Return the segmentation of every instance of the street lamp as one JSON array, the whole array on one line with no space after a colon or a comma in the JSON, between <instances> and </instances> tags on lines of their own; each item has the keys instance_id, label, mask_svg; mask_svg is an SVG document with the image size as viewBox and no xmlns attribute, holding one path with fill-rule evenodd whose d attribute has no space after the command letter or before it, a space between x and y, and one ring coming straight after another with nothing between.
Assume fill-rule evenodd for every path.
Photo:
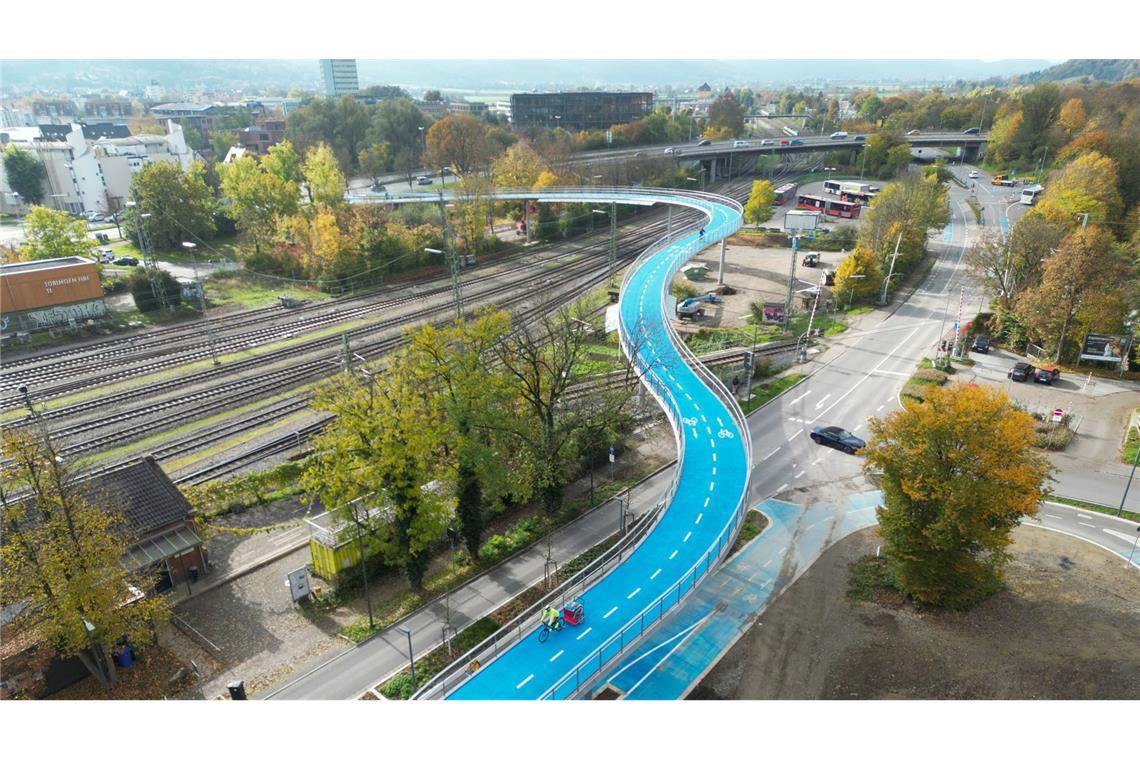
<instances>
[{"instance_id":1,"label":"street lamp","mask_svg":"<svg viewBox=\"0 0 1140 760\"><path fill-rule=\"evenodd\" d=\"M409 657L413 692L416 688L416 684L415 665L412 644L412 631L407 626L401 625L398 630L406 635L408 643L408 655Z\"/></svg>"},{"instance_id":2,"label":"street lamp","mask_svg":"<svg viewBox=\"0 0 1140 760\"><path fill-rule=\"evenodd\" d=\"M594 215L606 215L606 212L604 210L596 209L592 209L590 219L590 232L593 233L594 229Z\"/></svg>"},{"instance_id":3,"label":"street lamp","mask_svg":"<svg viewBox=\"0 0 1140 760\"><path fill-rule=\"evenodd\" d=\"M184 241L181 245L191 253L194 277L202 314L206 324L209 345L212 361L215 366L219 365L220 363L217 357L213 330L210 322L208 316L204 292L204 284L200 282L195 250L197 246L192 242Z\"/></svg>"},{"instance_id":4,"label":"street lamp","mask_svg":"<svg viewBox=\"0 0 1140 760\"><path fill-rule=\"evenodd\" d=\"M445 262L448 266L452 278L453 296L456 308L456 314L457 318L462 318L462 302L461 287L457 255L453 253L449 254L442 250L431 248L423 248L424 252L444 256Z\"/></svg>"},{"instance_id":5,"label":"street lamp","mask_svg":"<svg viewBox=\"0 0 1140 760\"><path fill-rule=\"evenodd\" d=\"M830 180L832 175L832 172L836 171L838 169L835 167L823 167L824 170L828 172L828 180Z\"/></svg>"},{"instance_id":6,"label":"street lamp","mask_svg":"<svg viewBox=\"0 0 1140 760\"><path fill-rule=\"evenodd\" d=\"M853 303L853 296L854 290L852 287L849 291L849 301L847 309L849 312ZM859 279L866 278L866 274L851 274L853 275L848 275L847 280L855 279Z\"/></svg>"}]
</instances>

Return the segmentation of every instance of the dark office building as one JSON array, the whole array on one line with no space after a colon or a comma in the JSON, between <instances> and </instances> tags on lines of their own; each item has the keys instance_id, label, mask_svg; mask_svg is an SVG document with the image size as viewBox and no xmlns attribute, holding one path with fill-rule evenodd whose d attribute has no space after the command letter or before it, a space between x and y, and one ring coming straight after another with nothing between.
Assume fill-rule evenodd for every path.
<instances>
[{"instance_id":1,"label":"dark office building","mask_svg":"<svg viewBox=\"0 0 1140 760\"><path fill-rule=\"evenodd\" d=\"M517 130L525 130L561 127L569 131L591 131L604 130L616 124L630 123L652 113L653 95L647 92L568 92L564 93L539 93L511 94L511 122Z\"/></svg>"}]
</instances>

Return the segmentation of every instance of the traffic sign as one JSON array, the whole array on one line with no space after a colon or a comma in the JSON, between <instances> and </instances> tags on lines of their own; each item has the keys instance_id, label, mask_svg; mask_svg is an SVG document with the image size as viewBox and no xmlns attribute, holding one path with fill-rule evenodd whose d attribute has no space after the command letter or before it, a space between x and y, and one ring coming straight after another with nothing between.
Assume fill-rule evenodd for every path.
<instances>
[{"instance_id":1,"label":"traffic sign","mask_svg":"<svg viewBox=\"0 0 1140 760\"><path fill-rule=\"evenodd\" d=\"M1062 408L1057 408L1053 410L1052 422L1057 423L1061 422L1063 418L1064 413Z\"/></svg>"},{"instance_id":2,"label":"traffic sign","mask_svg":"<svg viewBox=\"0 0 1140 760\"><path fill-rule=\"evenodd\" d=\"M615 462L615 448L611 445L608 450L608 458L611 463Z\"/></svg>"}]
</instances>

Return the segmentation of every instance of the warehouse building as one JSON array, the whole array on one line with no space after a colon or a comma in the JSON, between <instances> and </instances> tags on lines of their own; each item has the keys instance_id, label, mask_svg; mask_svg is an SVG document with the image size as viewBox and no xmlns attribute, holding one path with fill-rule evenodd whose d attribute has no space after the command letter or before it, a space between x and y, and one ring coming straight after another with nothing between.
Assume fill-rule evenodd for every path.
<instances>
[{"instance_id":1,"label":"warehouse building","mask_svg":"<svg viewBox=\"0 0 1140 760\"><path fill-rule=\"evenodd\" d=\"M76 327L88 320L105 317L106 311L97 265L90 260L75 256L0 265L0 333L7 338L19 332L28 332L57 327Z\"/></svg>"}]
</instances>

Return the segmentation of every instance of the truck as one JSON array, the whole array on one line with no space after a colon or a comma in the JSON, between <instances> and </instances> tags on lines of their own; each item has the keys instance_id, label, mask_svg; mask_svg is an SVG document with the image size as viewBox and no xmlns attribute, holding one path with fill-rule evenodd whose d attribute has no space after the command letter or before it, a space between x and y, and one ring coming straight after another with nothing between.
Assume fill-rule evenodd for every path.
<instances>
[{"instance_id":1,"label":"truck","mask_svg":"<svg viewBox=\"0 0 1140 760\"><path fill-rule=\"evenodd\" d=\"M1012 187L1017 184L1015 180L1005 175L995 175L991 181L991 185L997 186Z\"/></svg>"},{"instance_id":2,"label":"truck","mask_svg":"<svg viewBox=\"0 0 1140 760\"><path fill-rule=\"evenodd\" d=\"M838 131L830 134L830 139L837 140L844 140L848 138L848 133L844 131Z\"/></svg>"}]
</instances>

